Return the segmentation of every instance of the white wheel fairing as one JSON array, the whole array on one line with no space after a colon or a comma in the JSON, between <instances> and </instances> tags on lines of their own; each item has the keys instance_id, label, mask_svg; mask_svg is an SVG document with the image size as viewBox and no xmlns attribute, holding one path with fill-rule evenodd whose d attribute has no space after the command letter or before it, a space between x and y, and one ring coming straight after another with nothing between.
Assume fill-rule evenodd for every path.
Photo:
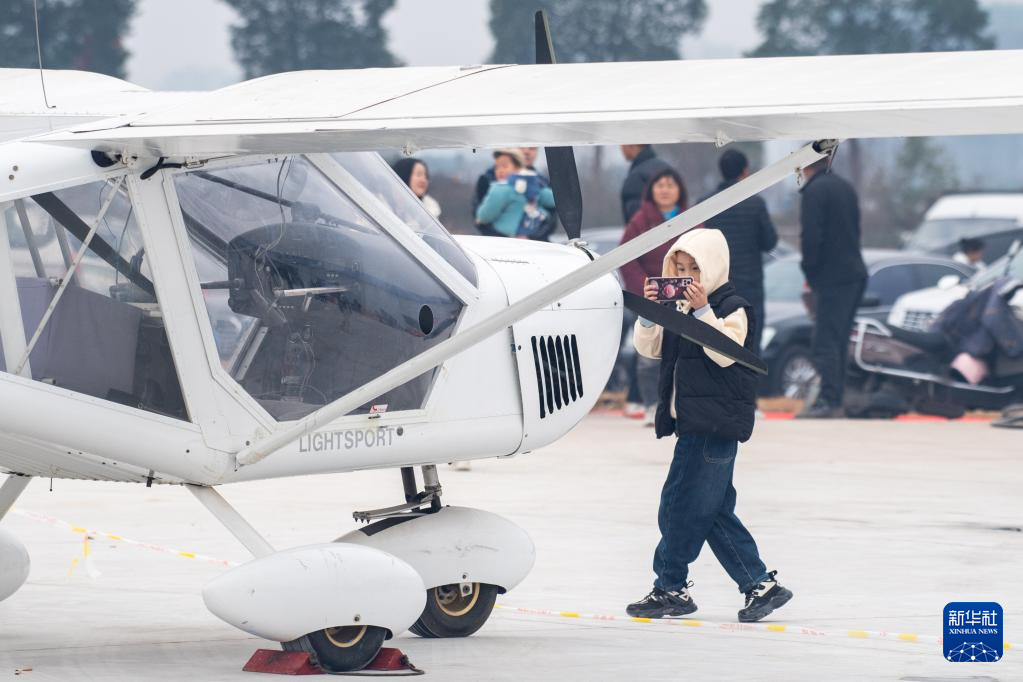
<instances>
[{"instance_id":1,"label":"white wheel fairing","mask_svg":"<svg viewBox=\"0 0 1023 682\"><path fill-rule=\"evenodd\" d=\"M372 526L367 528L372 534L359 530L353 531L337 539L337 543L375 547L400 558L412 566L420 575L426 588L462 583L486 583L508 590L516 586L528 575L535 561L535 548L528 534L514 523L498 515L478 509L458 507L445 507L437 512L418 517L375 532Z\"/></svg>"},{"instance_id":2,"label":"white wheel fairing","mask_svg":"<svg viewBox=\"0 0 1023 682\"><path fill-rule=\"evenodd\" d=\"M292 641L314 631L347 626L379 626L396 635L407 629L419 616L425 605L425 587L418 573L401 559L375 548L346 544L329 543L286 550L242 565L214 579L203 588L203 597L208 609L227 623L256 636L280 642Z\"/></svg>"},{"instance_id":3,"label":"white wheel fairing","mask_svg":"<svg viewBox=\"0 0 1023 682\"><path fill-rule=\"evenodd\" d=\"M0 602L14 594L27 580L30 570L30 558L24 545L14 536L4 529L0 529Z\"/></svg>"}]
</instances>

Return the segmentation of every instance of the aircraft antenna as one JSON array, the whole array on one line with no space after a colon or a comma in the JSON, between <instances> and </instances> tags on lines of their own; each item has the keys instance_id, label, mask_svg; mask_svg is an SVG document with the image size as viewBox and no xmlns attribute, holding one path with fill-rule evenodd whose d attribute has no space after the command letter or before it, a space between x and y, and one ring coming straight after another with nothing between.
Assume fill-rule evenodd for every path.
<instances>
[{"instance_id":1,"label":"aircraft antenna","mask_svg":"<svg viewBox=\"0 0 1023 682\"><path fill-rule=\"evenodd\" d=\"M35 28L35 33L36 39L40 78L44 102L47 108L56 108L56 105L50 105L48 101L45 85L41 48L39 23L38 0L33 0Z\"/></svg>"}]
</instances>

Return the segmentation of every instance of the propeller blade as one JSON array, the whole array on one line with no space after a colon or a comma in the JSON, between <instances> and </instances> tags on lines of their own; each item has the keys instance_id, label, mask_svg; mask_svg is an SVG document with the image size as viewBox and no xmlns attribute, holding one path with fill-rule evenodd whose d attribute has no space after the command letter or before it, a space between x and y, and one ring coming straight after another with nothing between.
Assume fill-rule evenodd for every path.
<instances>
[{"instance_id":1,"label":"propeller blade","mask_svg":"<svg viewBox=\"0 0 1023 682\"><path fill-rule=\"evenodd\" d=\"M540 10L535 13L535 44L536 64L552 64L556 63L556 59L547 16L545 11Z\"/></svg>"},{"instance_id":2,"label":"propeller blade","mask_svg":"<svg viewBox=\"0 0 1023 682\"><path fill-rule=\"evenodd\" d=\"M684 315L673 308L664 306L627 291L622 292L625 306L640 316L657 324L690 341L720 354L760 374L767 375L767 366L759 357L709 325L689 315Z\"/></svg>"},{"instance_id":3,"label":"propeller blade","mask_svg":"<svg viewBox=\"0 0 1023 682\"><path fill-rule=\"evenodd\" d=\"M569 238L577 239L581 236L582 222L582 195L577 167L572 147L545 147L545 155L557 214ZM555 64L556 60L548 19L543 10L535 12L535 47L537 64Z\"/></svg>"},{"instance_id":4,"label":"propeller blade","mask_svg":"<svg viewBox=\"0 0 1023 682\"><path fill-rule=\"evenodd\" d=\"M581 236L582 222L582 193L574 153L572 147L545 147L545 153L552 190L554 197L556 211L569 239L577 239Z\"/></svg>"}]
</instances>

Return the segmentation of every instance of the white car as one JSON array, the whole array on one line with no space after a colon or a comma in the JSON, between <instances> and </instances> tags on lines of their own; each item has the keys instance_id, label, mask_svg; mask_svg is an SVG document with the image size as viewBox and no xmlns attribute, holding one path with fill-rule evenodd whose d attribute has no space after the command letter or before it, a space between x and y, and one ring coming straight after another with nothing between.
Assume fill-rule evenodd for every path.
<instances>
[{"instance_id":1,"label":"white car","mask_svg":"<svg viewBox=\"0 0 1023 682\"><path fill-rule=\"evenodd\" d=\"M1020 248L1020 243L1016 242L1007 254L985 269L978 272L965 282L956 280L950 275L935 286L907 293L897 299L890 312L887 320L890 325L914 331L928 331L937 316L952 303L966 296L969 291L980 289L1001 277L1008 276L1023 280L1023 252ZM1019 316L1023 320L1023 289L1009 301Z\"/></svg>"},{"instance_id":2,"label":"white car","mask_svg":"<svg viewBox=\"0 0 1023 682\"><path fill-rule=\"evenodd\" d=\"M951 256L959 251L959 241L964 238L981 238L984 243L984 262L991 263L1007 253L1012 243L1023 236L1023 193L1003 192L959 193L942 196L928 209L919 227L908 238L904 247L909 250L941 254Z\"/></svg>"}]
</instances>

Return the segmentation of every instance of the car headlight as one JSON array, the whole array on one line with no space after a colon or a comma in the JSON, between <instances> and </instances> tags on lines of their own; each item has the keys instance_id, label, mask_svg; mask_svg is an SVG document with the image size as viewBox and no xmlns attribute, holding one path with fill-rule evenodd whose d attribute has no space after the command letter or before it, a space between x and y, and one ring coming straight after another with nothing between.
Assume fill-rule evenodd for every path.
<instances>
[{"instance_id":1,"label":"car headlight","mask_svg":"<svg viewBox=\"0 0 1023 682\"><path fill-rule=\"evenodd\" d=\"M769 345L773 339L776 333L776 328L769 326L763 328L761 340L760 347L761 345L761 351L765 350Z\"/></svg>"}]
</instances>

